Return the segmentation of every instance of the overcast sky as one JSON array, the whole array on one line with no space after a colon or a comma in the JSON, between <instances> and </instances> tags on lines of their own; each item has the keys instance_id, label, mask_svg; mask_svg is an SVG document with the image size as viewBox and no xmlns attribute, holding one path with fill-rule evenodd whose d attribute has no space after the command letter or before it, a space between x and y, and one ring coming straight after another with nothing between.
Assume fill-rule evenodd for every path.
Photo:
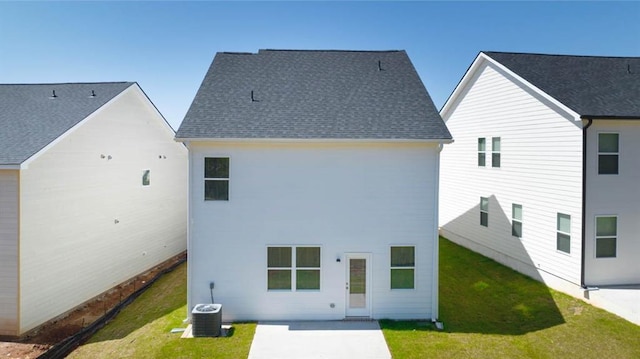
<instances>
[{"instance_id":1,"label":"overcast sky","mask_svg":"<svg viewBox=\"0 0 640 359\"><path fill-rule=\"evenodd\" d=\"M216 52L227 51L255 52L259 49L301 49L406 50L438 108L442 106L480 50L607 56L640 56L640 2L549 2L334 2L92 2L0 2L0 83L96 82L101 81L137 81L172 126L178 128Z\"/></svg>"}]
</instances>

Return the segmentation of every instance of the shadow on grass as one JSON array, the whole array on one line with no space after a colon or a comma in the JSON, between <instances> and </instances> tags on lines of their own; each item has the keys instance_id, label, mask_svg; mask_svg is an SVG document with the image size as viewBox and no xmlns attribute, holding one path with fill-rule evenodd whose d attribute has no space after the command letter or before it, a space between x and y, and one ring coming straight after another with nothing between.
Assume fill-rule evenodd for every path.
<instances>
[{"instance_id":1,"label":"shadow on grass","mask_svg":"<svg viewBox=\"0 0 640 359\"><path fill-rule=\"evenodd\" d=\"M490 259L451 242L441 236L440 241L440 320L444 323L446 332L520 335L566 323L549 290L544 284L519 273Z\"/></svg>"}]
</instances>

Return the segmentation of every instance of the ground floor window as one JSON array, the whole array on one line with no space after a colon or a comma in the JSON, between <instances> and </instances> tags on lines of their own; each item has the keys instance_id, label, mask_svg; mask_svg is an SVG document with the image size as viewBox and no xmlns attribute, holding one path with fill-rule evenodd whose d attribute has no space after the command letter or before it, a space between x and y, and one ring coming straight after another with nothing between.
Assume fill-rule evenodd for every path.
<instances>
[{"instance_id":1,"label":"ground floor window","mask_svg":"<svg viewBox=\"0 0 640 359\"><path fill-rule=\"evenodd\" d=\"M571 219L570 215L559 213L557 213L557 250L567 253L570 253L570 240L571 238L570 234L571 230Z\"/></svg>"},{"instance_id":2,"label":"ground floor window","mask_svg":"<svg viewBox=\"0 0 640 359\"><path fill-rule=\"evenodd\" d=\"M480 205L480 224L483 226L488 227L488 218L489 206L489 202L488 198L482 197L481 196Z\"/></svg>"},{"instance_id":3,"label":"ground floor window","mask_svg":"<svg viewBox=\"0 0 640 359\"><path fill-rule=\"evenodd\" d=\"M414 289L415 285L415 247L411 246L393 246L391 249L390 263L391 261L391 289Z\"/></svg>"},{"instance_id":4,"label":"ground floor window","mask_svg":"<svg viewBox=\"0 0 640 359\"><path fill-rule=\"evenodd\" d=\"M516 204L512 204L512 236L520 238L522 238L522 231L523 225L522 221L523 213L522 205Z\"/></svg>"},{"instance_id":5,"label":"ground floor window","mask_svg":"<svg viewBox=\"0 0 640 359\"><path fill-rule=\"evenodd\" d=\"M607 258L616 257L617 251L616 252L617 242L617 216L598 216L596 219L596 258Z\"/></svg>"},{"instance_id":6,"label":"ground floor window","mask_svg":"<svg viewBox=\"0 0 640 359\"><path fill-rule=\"evenodd\" d=\"M267 248L267 290L320 290L321 251L320 247L306 246L271 246Z\"/></svg>"}]
</instances>

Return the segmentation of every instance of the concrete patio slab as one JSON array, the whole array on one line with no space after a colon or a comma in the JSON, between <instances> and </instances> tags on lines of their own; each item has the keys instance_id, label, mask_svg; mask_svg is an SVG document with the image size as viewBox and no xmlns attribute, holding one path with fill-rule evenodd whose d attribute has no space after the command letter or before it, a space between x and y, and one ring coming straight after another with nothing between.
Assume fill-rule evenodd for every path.
<instances>
[{"instance_id":1,"label":"concrete patio slab","mask_svg":"<svg viewBox=\"0 0 640 359\"><path fill-rule=\"evenodd\" d=\"M356 359L360 358L375 359L390 359L391 355L377 321L294 321L290 322L259 322L250 350L249 359L322 359L326 358L337 359Z\"/></svg>"},{"instance_id":2,"label":"concrete patio slab","mask_svg":"<svg viewBox=\"0 0 640 359\"><path fill-rule=\"evenodd\" d=\"M607 286L601 287L595 290L585 291L584 295L588 302L593 305L599 307L617 315L637 325L640 325L640 285L633 285L631 286Z\"/></svg>"}]
</instances>

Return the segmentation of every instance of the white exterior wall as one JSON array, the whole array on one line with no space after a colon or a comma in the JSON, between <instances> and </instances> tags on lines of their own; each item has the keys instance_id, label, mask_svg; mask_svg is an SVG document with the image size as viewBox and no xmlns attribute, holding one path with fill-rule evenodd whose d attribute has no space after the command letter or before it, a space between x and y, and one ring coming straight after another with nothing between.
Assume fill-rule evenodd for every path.
<instances>
[{"instance_id":1,"label":"white exterior wall","mask_svg":"<svg viewBox=\"0 0 640 359\"><path fill-rule=\"evenodd\" d=\"M4 335L13 336L17 335L18 327L18 300L19 296L18 285L18 253L19 249L18 242L18 216L19 206L18 202L19 184L19 172L16 170L0 170L0 336Z\"/></svg>"},{"instance_id":2,"label":"white exterior wall","mask_svg":"<svg viewBox=\"0 0 640 359\"><path fill-rule=\"evenodd\" d=\"M345 317L347 269L346 253L370 253L372 258L372 318L432 318L433 250L435 236L434 201L436 174L437 144L263 143L190 143L190 180L189 309L198 303L211 303L209 283L215 281L214 302L223 303L223 320L246 320L341 319ZM267 245L316 245L321 247L321 282L319 291L297 292L281 292L267 291ZM203 167L205 157L230 157L230 201L204 201ZM390 245L411 245L416 247L415 290L390 290Z\"/></svg>"},{"instance_id":3,"label":"white exterior wall","mask_svg":"<svg viewBox=\"0 0 640 359\"><path fill-rule=\"evenodd\" d=\"M585 252L586 266L585 281L587 285L595 286L600 285L640 284L640 222L640 120L615 121L611 120L595 120L587 131L587 202L585 235L586 243ZM613 258L595 258L595 216L617 216L617 256ZM598 133L619 133L619 175L598 175Z\"/></svg>"},{"instance_id":4,"label":"white exterior wall","mask_svg":"<svg viewBox=\"0 0 640 359\"><path fill-rule=\"evenodd\" d=\"M20 310L21 332L31 329L49 319L59 315L181 252L186 249L187 173L187 151L183 145L173 141L173 132L139 88L135 84L92 115L32 161L21 172L21 244L20 255L21 301ZM150 186L142 186L142 174L145 169L151 170Z\"/></svg>"},{"instance_id":5,"label":"white exterior wall","mask_svg":"<svg viewBox=\"0 0 640 359\"><path fill-rule=\"evenodd\" d=\"M582 134L579 124L575 124L568 115L492 64L484 62L478 69L457 102L443 117L456 142L445 147L441 155L440 214L441 233L447 238L561 290L577 290L580 283L581 246ZM571 238L570 255L556 250L556 217L558 212L571 215ZM511 235L512 207L513 203L523 205L523 237L519 239ZM501 137L501 168L491 168L491 137ZM486 167L477 167L477 141L481 136L487 139ZM480 226L480 196L489 198L489 227Z\"/></svg>"}]
</instances>

